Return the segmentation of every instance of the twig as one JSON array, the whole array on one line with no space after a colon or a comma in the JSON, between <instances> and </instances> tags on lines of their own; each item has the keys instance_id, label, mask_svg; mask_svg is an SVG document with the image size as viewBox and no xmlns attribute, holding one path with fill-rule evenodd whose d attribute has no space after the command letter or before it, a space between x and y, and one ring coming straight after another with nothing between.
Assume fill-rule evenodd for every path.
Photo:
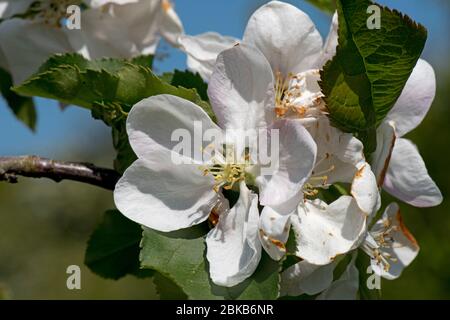
<instances>
[{"instance_id":1,"label":"twig","mask_svg":"<svg viewBox=\"0 0 450 320\"><path fill-rule=\"evenodd\" d=\"M86 163L69 162L57 161L36 156L21 156L17 157L0 157L0 181L6 181L15 184L18 180L18 176L37 178L48 178L58 182L65 180L71 180L90 184L110 190L114 190L115 185L120 177L119 173L112 169L100 168L92 164Z\"/></svg>"}]
</instances>

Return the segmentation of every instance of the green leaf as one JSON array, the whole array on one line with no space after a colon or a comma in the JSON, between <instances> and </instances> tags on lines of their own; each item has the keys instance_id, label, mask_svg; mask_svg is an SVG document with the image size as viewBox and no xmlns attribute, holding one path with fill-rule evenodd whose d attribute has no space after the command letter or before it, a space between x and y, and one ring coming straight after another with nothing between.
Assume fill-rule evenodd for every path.
<instances>
[{"instance_id":1,"label":"green leaf","mask_svg":"<svg viewBox=\"0 0 450 320\"><path fill-rule=\"evenodd\" d=\"M23 122L26 125L34 132L36 127L37 116L36 109L32 98L26 97L21 96L15 93L11 89L12 85L12 78L10 74L4 69L0 68L0 92L5 99L8 105L17 118Z\"/></svg>"},{"instance_id":2,"label":"green leaf","mask_svg":"<svg viewBox=\"0 0 450 320\"><path fill-rule=\"evenodd\" d=\"M153 278L153 283L155 284L157 293L158 293L161 300L187 300L187 297L185 293L172 281L159 273L155 273L155 275Z\"/></svg>"},{"instance_id":3,"label":"green leaf","mask_svg":"<svg viewBox=\"0 0 450 320\"><path fill-rule=\"evenodd\" d=\"M208 101L209 99L207 93L207 85L198 73L193 73L187 70L183 71L175 70L170 83L175 86L180 86L186 88L191 88L196 89L197 92L204 101Z\"/></svg>"},{"instance_id":4,"label":"green leaf","mask_svg":"<svg viewBox=\"0 0 450 320\"><path fill-rule=\"evenodd\" d=\"M85 255L85 264L95 273L105 278L114 279L118 279L128 274L132 274L139 277L151 276L153 271L140 269L139 259L140 243L142 235L142 229L139 225L124 217L121 213L116 210L110 210L105 212L103 220L93 233L88 243Z\"/></svg>"},{"instance_id":5,"label":"green leaf","mask_svg":"<svg viewBox=\"0 0 450 320\"><path fill-rule=\"evenodd\" d=\"M353 132L364 142L366 154L374 151L376 144L375 130L396 102L423 49L427 35L426 29L422 26L415 23L409 17L381 6L381 29L368 30L367 23L369 16L365 11L372 2L367 0L356 1L350 0L337 0L339 23L339 43L336 54L333 59L326 64L321 72L321 87L324 94L330 117L336 126L347 132Z\"/></svg>"},{"instance_id":6,"label":"green leaf","mask_svg":"<svg viewBox=\"0 0 450 320\"><path fill-rule=\"evenodd\" d=\"M204 237L207 229L203 225L170 233L164 233L144 228L141 255L141 267L153 269L172 281L183 290L189 299L277 299L279 289L279 263L272 260L264 253L258 267L253 276L235 287L227 288L214 285L209 278L207 261L205 255L205 248Z\"/></svg>"},{"instance_id":7,"label":"green leaf","mask_svg":"<svg viewBox=\"0 0 450 320\"><path fill-rule=\"evenodd\" d=\"M213 121L217 121L215 115L209 103L209 98L207 94L207 85L198 73L195 74L188 70L182 71L176 70L172 73L164 73L161 77L161 79L170 84L174 86L181 87L189 89L195 89L204 103L200 105L205 111Z\"/></svg>"},{"instance_id":8,"label":"green leaf","mask_svg":"<svg viewBox=\"0 0 450 320\"><path fill-rule=\"evenodd\" d=\"M122 68L129 63L140 66L152 68L153 59L153 55L141 55L131 59L130 60L114 58L105 58L94 60L88 60L78 53L69 53L65 54L57 54L50 57L39 69L38 74L66 65L67 66L76 66L81 71L91 70L98 71L103 70L110 73L118 72Z\"/></svg>"},{"instance_id":9,"label":"green leaf","mask_svg":"<svg viewBox=\"0 0 450 320\"><path fill-rule=\"evenodd\" d=\"M91 109L95 103L114 103L119 104L124 112L128 112L134 104L145 98L159 94L172 94L193 102L201 106L207 106L194 89L189 89L173 86L165 82L156 76L148 66L143 65L143 58L128 61L120 59L104 59L89 61L77 54L54 55L40 68L39 72L12 90L26 96L38 96L57 100L64 103L77 105Z\"/></svg>"},{"instance_id":10,"label":"green leaf","mask_svg":"<svg viewBox=\"0 0 450 320\"><path fill-rule=\"evenodd\" d=\"M139 56L132 58L130 61L132 64L139 65L150 68L154 67L153 66L154 56L152 55L139 55Z\"/></svg>"},{"instance_id":11,"label":"green leaf","mask_svg":"<svg viewBox=\"0 0 450 320\"><path fill-rule=\"evenodd\" d=\"M206 86L198 75L186 72L177 72L169 78L174 81L174 85L166 82L154 74L150 68L152 60L152 56L143 56L135 58L129 61L121 59L102 59L90 61L78 54L72 54L57 55L50 57L41 67L38 73L13 90L27 96L39 96L54 99L64 103L78 105L90 109L94 118L104 121L108 126L112 127L113 140L117 155L115 162L115 167L121 174L136 158L129 143L125 128L127 114L133 105L143 99L157 94L172 94L193 102L212 113L209 103L202 100L196 89L203 95L206 95ZM189 86L193 88L186 88L182 86Z\"/></svg>"},{"instance_id":12,"label":"green leaf","mask_svg":"<svg viewBox=\"0 0 450 320\"><path fill-rule=\"evenodd\" d=\"M119 173L123 173L137 158L137 157L131 147L126 130L125 122L121 122L120 124L112 128L113 141L113 145L117 152L116 158L114 162L114 167Z\"/></svg>"},{"instance_id":13,"label":"green leaf","mask_svg":"<svg viewBox=\"0 0 450 320\"><path fill-rule=\"evenodd\" d=\"M320 9L326 12L331 14L332 13L336 10L336 1L334 0L306 0L310 3L314 5Z\"/></svg>"}]
</instances>

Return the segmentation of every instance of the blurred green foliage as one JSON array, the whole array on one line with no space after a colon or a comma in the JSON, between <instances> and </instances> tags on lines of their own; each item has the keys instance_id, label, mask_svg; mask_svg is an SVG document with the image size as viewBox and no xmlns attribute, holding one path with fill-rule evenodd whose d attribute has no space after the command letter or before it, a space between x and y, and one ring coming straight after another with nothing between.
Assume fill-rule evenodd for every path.
<instances>
[{"instance_id":1,"label":"blurred green foliage","mask_svg":"<svg viewBox=\"0 0 450 320\"><path fill-rule=\"evenodd\" d=\"M104 279L91 272L84 264L85 252L87 241L98 223L100 223L106 210L114 207L111 192L91 186L73 182L62 182L57 184L49 180L19 178L19 183L14 185L0 182L0 298L25 299L150 299L158 297L151 279L139 279L133 276L128 276L118 281ZM99 146L111 144L108 133L104 140L94 136L98 148L94 151L86 150L81 153L65 152L57 158L93 162L100 165L111 167L114 153ZM69 265L78 265L81 269L81 290L68 290L66 286L67 277L66 270Z\"/></svg>"}]
</instances>

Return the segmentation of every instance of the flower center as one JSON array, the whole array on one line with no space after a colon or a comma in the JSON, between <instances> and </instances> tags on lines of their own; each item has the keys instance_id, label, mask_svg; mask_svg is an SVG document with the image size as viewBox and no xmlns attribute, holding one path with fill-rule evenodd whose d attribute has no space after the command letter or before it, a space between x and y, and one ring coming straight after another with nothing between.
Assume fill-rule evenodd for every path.
<instances>
[{"instance_id":1,"label":"flower center","mask_svg":"<svg viewBox=\"0 0 450 320\"><path fill-rule=\"evenodd\" d=\"M317 82L319 79L319 70L315 69L294 75L290 72L286 78L280 72L276 72L275 91L275 112L278 117L283 117L289 115L299 118L319 117L318 116L326 113L326 109L322 99L323 95L317 85L316 83L313 89L313 82Z\"/></svg>"},{"instance_id":2,"label":"flower center","mask_svg":"<svg viewBox=\"0 0 450 320\"><path fill-rule=\"evenodd\" d=\"M232 189L234 185L238 182L245 180L245 165L233 164L221 164L217 163L203 169L204 175L211 174L215 180L214 191L218 192L221 187L227 190Z\"/></svg>"},{"instance_id":3,"label":"flower center","mask_svg":"<svg viewBox=\"0 0 450 320\"><path fill-rule=\"evenodd\" d=\"M386 218L383 222L383 226L374 230L370 231L369 233L374 241L369 241L366 239L362 245L362 249L380 265L383 267L384 271L388 272L391 266L391 262L397 262L397 259L384 250L392 248L395 241L393 237L392 238L392 233L398 231L399 227L392 224L392 218Z\"/></svg>"},{"instance_id":4,"label":"flower center","mask_svg":"<svg viewBox=\"0 0 450 320\"><path fill-rule=\"evenodd\" d=\"M199 169L202 170L204 175L210 175L214 178L215 182L213 189L217 192L223 187L226 190L231 190L238 183L247 179L250 184L251 180L251 174L246 172L253 167L250 163L250 155L248 150L245 150L245 152L241 161L235 159L241 159L234 154L235 148L231 145L223 145L222 150L219 154L212 155L209 149L215 149L211 145L202 150L210 156L211 161L208 165L200 166Z\"/></svg>"},{"instance_id":5,"label":"flower center","mask_svg":"<svg viewBox=\"0 0 450 320\"><path fill-rule=\"evenodd\" d=\"M306 183L305 183L303 188L303 192L305 196L315 197L319 192L318 188L324 188L328 187L329 174L335 170L335 164L328 165L330 166L325 166L325 169L320 169L324 167L323 164L324 161L329 159L330 155L326 152L325 155L321 158L316 161L315 165L310 177Z\"/></svg>"},{"instance_id":6,"label":"flower center","mask_svg":"<svg viewBox=\"0 0 450 320\"><path fill-rule=\"evenodd\" d=\"M81 3L81 0L47 0L45 1L39 1L34 3L31 8L31 11L36 13L33 18L35 21L49 25L55 27L60 27L62 19L66 18L67 14L67 9L70 5L79 4Z\"/></svg>"}]
</instances>

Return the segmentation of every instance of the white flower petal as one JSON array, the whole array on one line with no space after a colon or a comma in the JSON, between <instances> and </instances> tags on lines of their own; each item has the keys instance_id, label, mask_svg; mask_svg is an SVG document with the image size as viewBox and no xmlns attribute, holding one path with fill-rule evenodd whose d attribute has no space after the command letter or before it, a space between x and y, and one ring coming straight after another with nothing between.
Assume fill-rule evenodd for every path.
<instances>
[{"instance_id":1,"label":"white flower petal","mask_svg":"<svg viewBox=\"0 0 450 320\"><path fill-rule=\"evenodd\" d=\"M182 150L186 152L190 151L191 155L183 154L187 157L193 159L197 162L201 162L201 149L206 147L209 142L203 140L203 133L209 129L214 129L218 134L221 130L212 121L206 113L200 107L189 101L172 95L157 95L143 100L134 105L129 114L127 120L127 130L131 146L139 158L151 159L159 152L166 152L173 151L174 147L181 142L178 140L172 141L172 134L177 130L184 130L189 136L191 140L187 145L192 146L191 150ZM201 131L196 132L196 125L201 125ZM201 142L197 147L195 141Z\"/></svg>"},{"instance_id":2,"label":"white flower petal","mask_svg":"<svg viewBox=\"0 0 450 320\"><path fill-rule=\"evenodd\" d=\"M338 15L336 11L333 15L332 20L330 27L329 33L325 42L324 46L322 50L322 53L319 59L318 66L323 66L327 61L332 59L334 56L336 52L336 48L338 44Z\"/></svg>"},{"instance_id":3,"label":"white flower petal","mask_svg":"<svg viewBox=\"0 0 450 320\"><path fill-rule=\"evenodd\" d=\"M219 53L234 46L238 41L238 39L221 35L215 32L207 32L196 36L182 35L178 39L181 50L187 53L188 57L187 61L187 65L190 70L194 72L198 72L205 81L209 81L214 69L215 62Z\"/></svg>"},{"instance_id":4,"label":"white flower petal","mask_svg":"<svg viewBox=\"0 0 450 320\"><path fill-rule=\"evenodd\" d=\"M122 5L126 4L139 2L139 0L89 0L85 2L89 7L94 8L102 7L103 6L107 4L115 4Z\"/></svg>"},{"instance_id":5,"label":"white flower petal","mask_svg":"<svg viewBox=\"0 0 450 320\"><path fill-rule=\"evenodd\" d=\"M312 264L321 265L326 265L333 261L337 255L344 254L348 252L359 239L362 233L365 232L366 222L366 216L360 209L354 199L349 196L342 196L329 205L318 199L312 201L308 200L298 206L298 213L291 216L292 226L296 236L296 255Z\"/></svg>"},{"instance_id":6,"label":"white flower petal","mask_svg":"<svg viewBox=\"0 0 450 320\"><path fill-rule=\"evenodd\" d=\"M36 0L1 0L0 3L0 19L7 19L17 14L25 13L30 5L31 4Z\"/></svg>"},{"instance_id":7,"label":"white flower petal","mask_svg":"<svg viewBox=\"0 0 450 320\"><path fill-rule=\"evenodd\" d=\"M281 274L281 296L296 296L304 294L311 295L317 294L328 288L331 284L333 280L333 272L336 265L334 262L327 265L321 266L311 264L304 260L288 268Z\"/></svg>"},{"instance_id":8,"label":"white flower petal","mask_svg":"<svg viewBox=\"0 0 450 320\"><path fill-rule=\"evenodd\" d=\"M0 23L0 45L12 75L14 84L18 85L38 70L38 69L52 54L69 52L72 50L64 32L60 29L49 27L43 24L33 23L27 20L15 18Z\"/></svg>"},{"instance_id":9,"label":"white flower petal","mask_svg":"<svg viewBox=\"0 0 450 320\"><path fill-rule=\"evenodd\" d=\"M257 267L260 259L262 250L258 235L258 222L259 216L257 195L249 190L242 181L240 185L240 196L236 204L226 213L221 215L218 223L215 228L210 231L206 237L207 249L207 257L210 267L210 276L213 282L218 285L229 287L239 284L247 278L251 276Z\"/></svg>"},{"instance_id":10,"label":"white flower petal","mask_svg":"<svg viewBox=\"0 0 450 320\"><path fill-rule=\"evenodd\" d=\"M160 1L141 1L122 5L114 4L107 10L103 7L93 8L83 11L81 19L81 29L77 30L72 30L64 29L68 36L70 42L75 51L81 52L86 55L91 59L95 59L105 57L113 57L130 58L142 54L154 54L160 38L160 31L164 23L168 23L170 19L163 10Z\"/></svg>"},{"instance_id":11,"label":"white flower petal","mask_svg":"<svg viewBox=\"0 0 450 320\"><path fill-rule=\"evenodd\" d=\"M351 134L345 133L331 125L328 118L322 116L317 119L316 123L308 128L318 147L318 152L317 161L313 172L313 176L319 176L322 171L327 178L325 183L332 184L336 182L351 183L355 175L357 169L360 163L364 162L363 145L360 141Z\"/></svg>"},{"instance_id":12,"label":"white flower petal","mask_svg":"<svg viewBox=\"0 0 450 320\"><path fill-rule=\"evenodd\" d=\"M161 0L161 9L162 9L159 23L159 27L160 33L164 38L167 42L176 47L179 45L178 39L184 32L183 26L181 21L174 9L174 7L170 1L171 0Z\"/></svg>"},{"instance_id":13,"label":"white flower petal","mask_svg":"<svg viewBox=\"0 0 450 320\"><path fill-rule=\"evenodd\" d=\"M254 44L264 54L271 65L274 72L281 72L285 77L290 72L295 74L313 68L319 54L322 48L322 39L308 15L297 8L289 4L277 1L271 1L257 10L250 18L245 31L243 39L244 43Z\"/></svg>"},{"instance_id":14,"label":"white flower petal","mask_svg":"<svg viewBox=\"0 0 450 320\"><path fill-rule=\"evenodd\" d=\"M316 299L319 300L356 300L357 298L359 287L359 274L358 270L355 265L356 254L354 254L352 260L347 267L345 271L338 280L334 281L329 288L320 294Z\"/></svg>"},{"instance_id":15,"label":"white flower petal","mask_svg":"<svg viewBox=\"0 0 450 320\"><path fill-rule=\"evenodd\" d=\"M389 164L396 139L395 126L393 121L384 121L377 129L377 146L375 151L372 157L372 169L377 179L377 183L380 188L383 185L385 177Z\"/></svg>"},{"instance_id":16,"label":"white flower petal","mask_svg":"<svg viewBox=\"0 0 450 320\"><path fill-rule=\"evenodd\" d=\"M290 214L281 214L272 208L267 206L262 210L259 222L259 234L262 245L271 258L278 261L286 254L286 249L285 245L289 237L290 223Z\"/></svg>"},{"instance_id":17,"label":"white flower petal","mask_svg":"<svg viewBox=\"0 0 450 320\"><path fill-rule=\"evenodd\" d=\"M364 159L363 145L361 141L356 138L351 134L342 132L335 128L333 128L338 138L338 141L335 148L335 153L338 158L342 161L346 163L350 164L356 167L363 162L365 162Z\"/></svg>"},{"instance_id":18,"label":"white flower petal","mask_svg":"<svg viewBox=\"0 0 450 320\"><path fill-rule=\"evenodd\" d=\"M404 268L408 266L416 257L420 249L417 242L410 232L404 224L398 205L395 203L391 203L386 209L382 217L372 228L372 230L385 229L388 222L395 228L393 230L389 235L394 241L391 247L386 248L382 248L383 252L390 254L393 259L389 262L390 266L389 270L384 270L383 266L377 263L376 259L371 259L372 270L377 274L385 278L390 280L398 278L401 274Z\"/></svg>"},{"instance_id":19,"label":"white flower petal","mask_svg":"<svg viewBox=\"0 0 450 320\"><path fill-rule=\"evenodd\" d=\"M384 121L394 120L395 124L397 136L401 137L415 128L421 123L430 108L435 96L436 88L436 80L434 71L431 65L427 62L425 60L419 59L410 76L399 98L392 109L390 111Z\"/></svg>"},{"instance_id":20,"label":"white flower petal","mask_svg":"<svg viewBox=\"0 0 450 320\"><path fill-rule=\"evenodd\" d=\"M273 120L275 116L274 107L274 90L273 75L269 65L266 59L257 49L241 44L224 51L218 56L214 71L211 77L208 89L208 94L213 108L218 120L219 124L222 128L233 129L250 129L262 127L267 127Z\"/></svg>"},{"instance_id":21,"label":"white flower petal","mask_svg":"<svg viewBox=\"0 0 450 320\"><path fill-rule=\"evenodd\" d=\"M259 176L256 181L260 189L260 201L262 205L271 206L275 206L290 201L293 197L297 197L307 179L309 178L315 162L317 148L315 143L308 131L296 120L284 119L275 121L270 129L279 130L279 155L270 155L274 160L274 156L278 156L278 164L276 170L266 175Z\"/></svg>"},{"instance_id":22,"label":"white flower petal","mask_svg":"<svg viewBox=\"0 0 450 320\"><path fill-rule=\"evenodd\" d=\"M363 161L358 167L356 172L352 183L350 192L356 201L361 210L368 216L374 215L379 208L380 202L380 196L375 175L374 175L369 164Z\"/></svg>"},{"instance_id":23,"label":"white flower petal","mask_svg":"<svg viewBox=\"0 0 450 320\"><path fill-rule=\"evenodd\" d=\"M114 193L114 200L119 211L131 220L150 228L166 232L186 228L205 221L218 200L218 194L213 191L214 180L209 176L203 176L202 171L198 169L196 165L176 165L171 162L167 153L159 152L157 157L150 161L138 158L127 170L117 184Z\"/></svg>"},{"instance_id":24,"label":"white flower petal","mask_svg":"<svg viewBox=\"0 0 450 320\"><path fill-rule=\"evenodd\" d=\"M424 162L418 151L416 146L410 141L406 139L401 138L396 140L391 159L383 186L386 191L405 202L417 207L429 207L439 205L442 201L442 195L439 189L429 175Z\"/></svg>"}]
</instances>

